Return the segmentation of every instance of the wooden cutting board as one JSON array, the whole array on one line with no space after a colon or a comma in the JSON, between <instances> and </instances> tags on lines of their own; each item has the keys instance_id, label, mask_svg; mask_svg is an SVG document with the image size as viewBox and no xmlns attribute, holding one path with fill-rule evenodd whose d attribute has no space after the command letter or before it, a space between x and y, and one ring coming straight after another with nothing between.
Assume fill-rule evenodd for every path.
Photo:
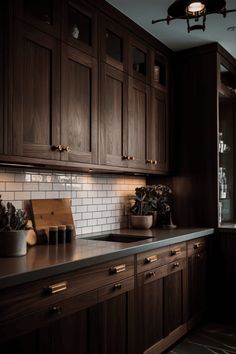
<instances>
[{"instance_id":1,"label":"wooden cutting board","mask_svg":"<svg viewBox=\"0 0 236 354\"><path fill-rule=\"evenodd\" d=\"M44 229L48 235L48 230L49 226L54 226L72 224L74 227L74 223L71 208L71 200L66 198L62 199L36 199L30 200L30 206L33 224L35 230ZM75 235L75 226L74 228L74 237Z\"/></svg>"}]
</instances>

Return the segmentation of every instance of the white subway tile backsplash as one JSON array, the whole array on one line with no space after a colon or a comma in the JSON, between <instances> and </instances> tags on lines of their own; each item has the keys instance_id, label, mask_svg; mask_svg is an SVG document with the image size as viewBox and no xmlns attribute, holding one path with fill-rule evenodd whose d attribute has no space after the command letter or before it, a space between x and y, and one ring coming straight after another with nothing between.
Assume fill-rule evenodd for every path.
<instances>
[{"instance_id":1,"label":"white subway tile backsplash","mask_svg":"<svg viewBox=\"0 0 236 354\"><path fill-rule=\"evenodd\" d=\"M4 201L12 201L17 208L22 208L24 200L32 199L67 198L71 199L72 210L77 236L81 237L85 234L91 232L109 231L127 226L127 216L124 215L124 206L127 201L129 196L134 194L135 188L139 186L145 185L145 178L140 177L122 176L115 176L107 174L101 175L95 175L75 173L67 173L51 171L14 168L2 168L0 170L0 194Z\"/></svg>"}]
</instances>

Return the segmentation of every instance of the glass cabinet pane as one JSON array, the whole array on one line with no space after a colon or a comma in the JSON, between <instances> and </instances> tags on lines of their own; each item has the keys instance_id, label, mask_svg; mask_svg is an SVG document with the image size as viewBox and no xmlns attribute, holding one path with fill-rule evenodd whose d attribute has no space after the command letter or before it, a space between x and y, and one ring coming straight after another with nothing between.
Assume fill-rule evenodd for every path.
<instances>
[{"instance_id":1,"label":"glass cabinet pane","mask_svg":"<svg viewBox=\"0 0 236 354\"><path fill-rule=\"evenodd\" d=\"M52 25L53 23L53 17L52 12L53 14L53 8L52 1L48 0L39 0L35 1L29 0L24 0L23 3L23 9L25 13L36 18L41 21L48 24L48 25Z\"/></svg>"},{"instance_id":2,"label":"glass cabinet pane","mask_svg":"<svg viewBox=\"0 0 236 354\"><path fill-rule=\"evenodd\" d=\"M122 38L121 38L112 32L108 30L106 30L106 53L112 58L120 62L123 62L123 42Z\"/></svg>"},{"instance_id":3,"label":"glass cabinet pane","mask_svg":"<svg viewBox=\"0 0 236 354\"><path fill-rule=\"evenodd\" d=\"M146 54L142 51L135 47L133 47L133 70L141 74L146 75Z\"/></svg>"},{"instance_id":4,"label":"glass cabinet pane","mask_svg":"<svg viewBox=\"0 0 236 354\"><path fill-rule=\"evenodd\" d=\"M155 58L154 65L154 69L153 76L154 82L155 84L159 84L165 86L166 84L166 68L165 64L163 64L156 56Z\"/></svg>"},{"instance_id":5,"label":"glass cabinet pane","mask_svg":"<svg viewBox=\"0 0 236 354\"><path fill-rule=\"evenodd\" d=\"M91 46L91 18L88 16L82 13L76 9L70 6L68 10L69 12L68 17L69 15L68 22L68 28L69 36L74 39L82 42L90 46Z\"/></svg>"}]
</instances>

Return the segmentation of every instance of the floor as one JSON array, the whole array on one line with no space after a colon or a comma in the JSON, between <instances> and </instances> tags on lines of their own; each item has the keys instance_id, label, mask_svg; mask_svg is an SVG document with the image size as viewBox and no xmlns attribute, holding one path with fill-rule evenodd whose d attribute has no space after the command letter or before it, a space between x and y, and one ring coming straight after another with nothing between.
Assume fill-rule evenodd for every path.
<instances>
[{"instance_id":1,"label":"floor","mask_svg":"<svg viewBox=\"0 0 236 354\"><path fill-rule=\"evenodd\" d=\"M236 327L231 327L222 325L214 324L209 324L201 327L188 335L179 343L166 354L205 354L209 353L218 354L229 354L236 353Z\"/></svg>"}]
</instances>

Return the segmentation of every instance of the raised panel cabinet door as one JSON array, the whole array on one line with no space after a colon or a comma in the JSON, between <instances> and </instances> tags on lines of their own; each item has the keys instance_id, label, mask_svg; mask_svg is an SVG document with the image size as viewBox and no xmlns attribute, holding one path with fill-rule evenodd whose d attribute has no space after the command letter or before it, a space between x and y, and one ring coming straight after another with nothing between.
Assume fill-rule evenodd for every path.
<instances>
[{"instance_id":1,"label":"raised panel cabinet door","mask_svg":"<svg viewBox=\"0 0 236 354\"><path fill-rule=\"evenodd\" d=\"M137 168L146 169L146 145L147 123L148 117L150 113L150 94L149 87L144 83L133 78L129 77L128 108L128 164L130 168Z\"/></svg>"},{"instance_id":2,"label":"raised panel cabinet door","mask_svg":"<svg viewBox=\"0 0 236 354\"><path fill-rule=\"evenodd\" d=\"M60 144L60 46L58 41L52 37L45 34L22 23L16 21L14 30L15 36L13 55L14 60L13 67L13 100L12 123L12 151L14 155L44 159L60 159L60 151L53 151L53 146Z\"/></svg>"},{"instance_id":3,"label":"raised panel cabinet door","mask_svg":"<svg viewBox=\"0 0 236 354\"><path fill-rule=\"evenodd\" d=\"M147 157L146 161L147 167L159 172L168 172L169 164L169 129L168 106L168 98L167 93L162 92L157 89L152 89L151 102L151 113L148 119L147 126Z\"/></svg>"},{"instance_id":4,"label":"raised panel cabinet door","mask_svg":"<svg viewBox=\"0 0 236 354\"><path fill-rule=\"evenodd\" d=\"M207 255L205 251L196 253L189 257L188 258L188 284L189 292L188 296L189 300L188 321L190 321L190 325L192 320L194 326L199 321L200 321L203 314L206 309L206 289L207 263L206 265L207 259Z\"/></svg>"},{"instance_id":5,"label":"raised panel cabinet door","mask_svg":"<svg viewBox=\"0 0 236 354\"><path fill-rule=\"evenodd\" d=\"M97 163L97 143L98 137L97 114L97 61L92 57L72 47L66 45L62 45L62 60L61 113L61 143L65 149L61 154L62 160L74 162L89 163Z\"/></svg>"},{"instance_id":6,"label":"raised panel cabinet door","mask_svg":"<svg viewBox=\"0 0 236 354\"><path fill-rule=\"evenodd\" d=\"M164 279L163 287L164 307L164 337L168 336L172 332L179 327L185 324L187 320L187 276L186 261L184 260L180 262L175 262L170 265L170 270L168 275Z\"/></svg>"},{"instance_id":7,"label":"raised panel cabinet door","mask_svg":"<svg viewBox=\"0 0 236 354\"><path fill-rule=\"evenodd\" d=\"M136 298L136 303L137 305L135 313L136 323L138 329L136 339L136 354L140 354L158 342L163 338L163 278L154 271L150 271L143 274L138 277L138 284Z\"/></svg>"},{"instance_id":8,"label":"raised panel cabinet door","mask_svg":"<svg viewBox=\"0 0 236 354\"><path fill-rule=\"evenodd\" d=\"M103 164L117 166L127 166L127 159L124 158L127 156L127 82L127 76L126 74L103 63L102 68L101 93L101 115L100 122L101 120L100 133L100 163Z\"/></svg>"}]
</instances>

